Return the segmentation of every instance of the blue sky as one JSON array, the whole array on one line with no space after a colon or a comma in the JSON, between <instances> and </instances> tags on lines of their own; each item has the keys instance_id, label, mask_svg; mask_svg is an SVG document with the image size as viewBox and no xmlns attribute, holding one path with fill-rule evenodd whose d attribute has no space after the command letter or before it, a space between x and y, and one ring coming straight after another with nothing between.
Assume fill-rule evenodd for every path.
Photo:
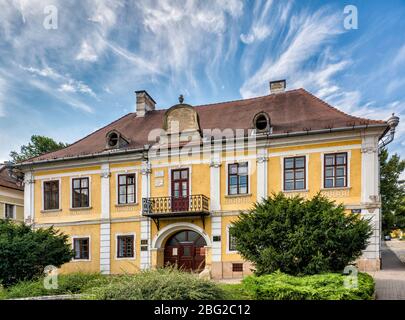
<instances>
[{"instance_id":1,"label":"blue sky","mask_svg":"<svg viewBox=\"0 0 405 320\"><path fill-rule=\"evenodd\" d=\"M156 99L158 108L166 108L176 103L179 93L184 94L186 103L202 104L268 94L268 80L287 79L288 89L303 87L344 111L355 115L376 119L387 119L393 111L405 120L405 2L401 0L373 1L243 1L239 0L205 1L142 0L132 1L85 0L77 1L55 0L2 0L0 6L0 161L7 161L9 152L27 142L32 134L47 135L57 140L70 143L135 109L135 90L146 89ZM344 28L345 5L355 5L358 11L358 29L348 30ZM52 4L57 10L58 29L44 29L44 8ZM405 126L402 122L397 131L397 137L390 149L405 157Z\"/></svg>"}]
</instances>

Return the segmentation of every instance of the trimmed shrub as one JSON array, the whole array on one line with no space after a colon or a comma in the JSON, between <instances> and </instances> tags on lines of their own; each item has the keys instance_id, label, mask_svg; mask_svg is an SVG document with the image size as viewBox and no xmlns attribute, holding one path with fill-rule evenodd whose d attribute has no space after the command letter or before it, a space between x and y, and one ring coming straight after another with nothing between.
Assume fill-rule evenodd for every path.
<instances>
[{"instance_id":1,"label":"trimmed shrub","mask_svg":"<svg viewBox=\"0 0 405 320\"><path fill-rule=\"evenodd\" d=\"M345 213L343 205L337 205L325 197L319 194L308 200L298 197L289 198L282 193L272 195L272 196L260 203L256 203L250 211L241 213L239 217L230 229L230 234L236 238L236 248L244 258L254 264L256 275L268 274L278 270L291 275L300 275L330 272L342 272L344 267L359 257L366 246L371 233L371 227L368 220L364 220L357 214Z\"/></svg>"},{"instance_id":2,"label":"trimmed shrub","mask_svg":"<svg viewBox=\"0 0 405 320\"><path fill-rule=\"evenodd\" d=\"M142 271L134 275L128 275L112 278L109 284L92 289L87 292L92 299L103 300L202 300L223 299L225 296L223 290L217 286L214 282L200 279L194 274L184 272L171 268L162 268L162 269Z\"/></svg>"},{"instance_id":3,"label":"trimmed shrub","mask_svg":"<svg viewBox=\"0 0 405 320\"><path fill-rule=\"evenodd\" d=\"M48 265L53 265L58 268L63 264L70 261L73 256L73 252L68 243L68 236L61 233L52 228L34 230L25 224L15 223L8 220L0 219L0 284L6 287L25 280L31 280L39 277L44 273L44 268Z\"/></svg>"},{"instance_id":4,"label":"trimmed shrub","mask_svg":"<svg viewBox=\"0 0 405 320\"><path fill-rule=\"evenodd\" d=\"M370 275L363 273L358 274L358 288L348 288L344 287L344 275L333 273L315 275L298 277L292 276L280 272L276 272L269 275L259 276L249 276L243 280L244 287L248 294L259 300L372 300L374 292L374 283L373 279Z\"/></svg>"}]
</instances>

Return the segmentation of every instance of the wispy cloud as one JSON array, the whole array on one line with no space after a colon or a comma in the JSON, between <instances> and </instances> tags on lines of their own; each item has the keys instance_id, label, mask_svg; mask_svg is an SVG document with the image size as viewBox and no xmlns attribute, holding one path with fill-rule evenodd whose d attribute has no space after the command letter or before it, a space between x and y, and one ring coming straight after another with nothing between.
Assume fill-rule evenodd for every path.
<instances>
[{"instance_id":1,"label":"wispy cloud","mask_svg":"<svg viewBox=\"0 0 405 320\"><path fill-rule=\"evenodd\" d=\"M93 108L87 104L70 95L68 91L56 90L50 86L46 83L37 79L31 79L27 82L32 86L42 91L48 95L60 101L61 103L66 104L74 108L80 110L90 113L94 112Z\"/></svg>"},{"instance_id":2,"label":"wispy cloud","mask_svg":"<svg viewBox=\"0 0 405 320\"><path fill-rule=\"evenodd\" d=\"M397 66L401 64L405 63L405 43L398 51L398 52L395 57L393 61L393 65Z\"/></svg>"},{"instance_id":3,"label":"wispy cloud","mask_svg":"<svg viewBox=\"0 0 405 320\"><path fill-rule=\"evenodd\" d=\"M251 44L257 41L262 41L268 37L271 33L271 27L269 21L267 21L269 17L269 12L272 6L273 2L272 0L267 1L257 1L254 8L253 13L255 17L248 33L242 33L240 36L241 41L246 44ZM289 8L289 4L288 4L283 8Z\"/></svg>"},{"instance_id":4,"label":"wispy cloud","mask_svg":"<svg viewBox=\"0 0 405 320\"><path fill-rule=\"evenodd\" d=\"M92 89L86 84L81 81L76 80L67 75L63 75L57 72L53 69L47 66L47 67L41 69L32 67L28 67L20 66L21 69L29 72L29 73L54 80L56 85L60 84L57 90L61 92L72 93L84 93L96 98L96 95Z\"/></svg>"},{"instance_id":5,"label":"wispy cloud","mask_svg":"<svg viewBox=\"0 0 405 320\"><path fill-rule=\"evenodd\" d=\"M261 66L249 79L245 81L240 91L243 97L250 97L266 93L268 87L264 80L283 78L298 79L297 73L302 74L303 72L304 63L316 55L322 47L339 34L343 32L339 15L335 13L329 13L322 9L312 14L306 12L293 16L290 21L289 30L288 34L285 38L283 45L279 49L279 55L276 59L274 56L267 57L263 62Z\"/></svg>"},{"instance_id":6,"label":"wispy cloud","mask_svg":"<svg viewBox=\"0 0 405 320\"><path fill-rule=\"evenodd\" d=\"M5 115L5 106L6 90L6 81L2 78L0 76L0 117L4 117Z\"/></svg>"}]
</instances>

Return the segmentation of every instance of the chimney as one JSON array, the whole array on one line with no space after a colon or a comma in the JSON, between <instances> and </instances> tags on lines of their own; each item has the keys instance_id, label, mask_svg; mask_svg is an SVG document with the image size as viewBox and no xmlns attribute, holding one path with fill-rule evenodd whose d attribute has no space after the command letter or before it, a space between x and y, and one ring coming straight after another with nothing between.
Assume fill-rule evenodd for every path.
<instances>
[{"instance_id":1,"label":"chimney","mask_svg":"<svg viewBox=\"0 0 405 320\"><path fill-rule=\"evenodd\" d=\"M278 80L274 81L271 81L270 84L270 93L273 94L284 92L286 88L286 80Z\"/></svg>"},{"instance_id":2,"label":"chimney","mask_svg":"<svg viewBox=\"0 0 405 320\"><path fill-rule=\"evenodd\" d=\"M135 91L136 95L136 109L137 117L144 117L147 112L155 110L155 105L156 103L150 95L144 90L140 90L142 91Z\"/></svg>"}]
</instances>

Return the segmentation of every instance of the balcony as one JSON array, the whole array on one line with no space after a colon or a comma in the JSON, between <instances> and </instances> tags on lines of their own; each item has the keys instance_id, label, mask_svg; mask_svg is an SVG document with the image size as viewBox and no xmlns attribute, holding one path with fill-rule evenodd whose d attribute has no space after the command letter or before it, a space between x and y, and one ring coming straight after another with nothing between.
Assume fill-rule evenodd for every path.
<instances>
[{"instance_id":1,"label":"balcony","mask_svg":"<svg viewBox=\"0 0 405 320\"><path fill-rule=\"evenodd\" d=\"M204 226L204 217L209 215L209 198L202 194L198 195L191 195L184 197L151 197L142 199L143 208L142 211L143 216L149 217L153 219L159 229L159 219L164 218L189 217L198 216L202 219Z\"/></svg>"}]
</instances>

